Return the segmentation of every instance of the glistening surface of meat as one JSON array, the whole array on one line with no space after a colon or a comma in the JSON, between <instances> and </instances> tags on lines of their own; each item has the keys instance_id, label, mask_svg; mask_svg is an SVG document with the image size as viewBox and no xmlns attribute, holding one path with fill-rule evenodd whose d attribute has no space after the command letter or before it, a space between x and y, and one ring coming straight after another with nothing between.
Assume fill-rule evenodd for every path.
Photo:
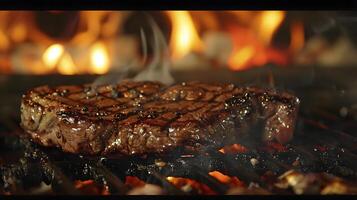
<instances>
[{"instance_id":1,"label":"glistening surface of meat","mask_svg":"<svg viewBox=\"0 0 357 200\"><path fill-rule=\"evenodd\" d=\"M124 81L115 86L109 85L97 87L96 90L92 90L89 85L60 86L56 87L42 86L29 91L23 96L21 108L21 125L34 141L45 146L56 146L67 152L91 155L107 155L112 154L129 155L153 153L163 153L183 145L198 148L203 145L212 145L220 148L223 144L229 144L246 135L258 135L265 140L275 140L284 143L291 139L293 132L298 110L299 100L291 94L252 87L237 87L232 84L212 84L197 82L189 82L169 86L165 86L158 82L144 82Z\"/></svg>"}]
</instances>

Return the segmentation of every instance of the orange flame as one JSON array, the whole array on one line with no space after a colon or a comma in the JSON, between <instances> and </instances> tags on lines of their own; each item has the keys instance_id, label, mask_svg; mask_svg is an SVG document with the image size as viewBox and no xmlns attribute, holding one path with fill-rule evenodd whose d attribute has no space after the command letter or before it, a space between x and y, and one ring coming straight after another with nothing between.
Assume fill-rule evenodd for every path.
<instances>
[{"instance_id":1,"label":"orange flame","mask_svg":"<svg viewBox=\"0 0 357 200\"><path fill-rule=\"evenodd\" d=\"M72 75L76 73L77 73L77 69L72 58L69 53L66 52L63 45L59 44L53 44L47 48L42 56L42 60L44 64L48 71L49 71L53 70L57 68L57 71L61 74L68 75Z\"/></svg>"},{"instance_id":2,"label":"orange flame","mask_svg":"<svg viewBox=\"0 0 357 200\"><path fill-rule=\"evenodd\" d=\"M0 32L0 51L4 51L8 49L10 47L10 43L9 39L6 34L7 33L4 33L1 29Z\"/></svg>"},{"instance_id":3,"label":"orange flame","mask_svg":"<svg viewBox=\"0 0 357 200\"><path fill-rule=\"evenodd\" d=\"M77 69L76 66L73 61L71 57L68 53L64 53L64 54L60 60L58 64L58 72L65 75L72 75L77 73Z\"/></svg>"},{"instance_id":4,"label":"orange flame","mask_svg":"<svg viewBox=\"0 0 357 200\"><path fill-rule=\"evenodd\" d=\"M303 48L305 39L304 31L304 27L302 22L294 22L291 27L291 35L290 48L289 46L290 51L294 54L298 52L299 50Z\"/></svg>"},{"instance_id":5,"label":"orange flame","mask_svg":"<svg viewBox=\"0 0 357 200\"><path fill-rule=\"evenodd\" d=\"M10 35L11 39L15 42L22 42L26 39L27 31L27 30L24 24L22 23L18 23L14 25L9 31L10 31Z\"/></svg>"},{"instance_id":6,"label":"orange flame","mask_svg":"<svg viewBox=\"0 0 357 200\"><path fill-rule=\"evenodd\" d=\"M56 66L62 56L64 52L64 47L60 44L54 44L50 46L45 50L45 51L42 57L43 62L47 68L51 69L55 69Z\"/></svg>"},{"instance_id":7,"label":"orange flame","mask_svg":"<svg viewBox=\"0 0 357 200\"><path fill-rule=\"evenodd\" d=\"M255 54L254 47L250 46L246 46L236 51L230 58L228 62L228 63L231 67L231 69L235 70L239 70L243 68L254 55Z\"/></svg>"},{"instance_id":8,"label":"orange flame","mask_svg":"<svg viewBox=\"0 0 357 200\"><path fill-rule=\"evenodd\" d=\"M284 20L285 12L283 11L264 11L261 15L261 20L258 33L263 42L267 45L270 44L271 41L274 34L279 26L283 21Z\"/></svg>"},{"instance_id":9,"label":"orange flame","mask_svg":"<svg viewBox=\"0 0 357 200\"><path fill-rule=\"evenodd\" d=\"M287 63L286 57L285 53L269 47L271 41L275 32L284 19L285 15L285 11L265 11L261 13L261 14L256 23L252 29L248 28L240 27L230 27L229 31L232 35L234 46L233 51L228 61L229 67L234 70L243 70L255 66L261 66L270 62L283 65ZM255 29L257 33L253 32L253 29Z\"/></svg>"},{"instance_id":10,"label":"orange flame","mask_svg":"<svg viewBox=\"0 0 357 200\"><path fill-rule=\"evenodd\" d=\"M106 46L101 42L96 42L92 47L90 53L91 69L90 67L92 73L99 74L103 74L109 71L109 61L108 52Z\"/></svg>"},{"instance_id":11,"label":"orange flame","mask_svg":"<svg viewBox=\"0 0 357 200\"><path fill-rule=\"evenodd\" d=\"M192 19L188 11L169 11L168 14L171 19L172 23L172 33L170 43L171 48L173 52L172 53L172 57L175 59L179 58L185 55L191 51L193 50L197 50L201 49L202 43L193 23Z\"/></svg>"}]
</instances>

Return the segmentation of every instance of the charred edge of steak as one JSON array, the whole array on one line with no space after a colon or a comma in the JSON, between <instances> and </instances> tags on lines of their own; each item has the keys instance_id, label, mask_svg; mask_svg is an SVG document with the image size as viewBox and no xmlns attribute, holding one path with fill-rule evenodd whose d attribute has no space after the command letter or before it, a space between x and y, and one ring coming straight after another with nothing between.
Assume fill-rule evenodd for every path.
<instances>
[{"instance_id":1,"label":"charred edge of steak","mask_svg":"<svg viewBox=\"0 0 357 200\"><path fill-rule=\"evenodd\" d=\"M61 86L52 88L47 86L38 87L28 92L23 96L21 108L21 125L34 141L45 146L56 146L67 152L94 155L100 155L119 154L128 155L154 153L163 153L184 145L199 148L206 145L210 145L218 147L226 143L231 143L246 135L250 135L251 129L261 123L263 140L276 140L282 143L288 142L292 136L299 103L299 99L287 93L279 93L258 88L249 87L243 88L236 87L232 84L209 84L197 82L191 82L173 85L168 87L156 82L136 82L126 81L114 86L100 86L95 91L88 89L88 85L80 86Z\"/></svg>"}]
</instances>

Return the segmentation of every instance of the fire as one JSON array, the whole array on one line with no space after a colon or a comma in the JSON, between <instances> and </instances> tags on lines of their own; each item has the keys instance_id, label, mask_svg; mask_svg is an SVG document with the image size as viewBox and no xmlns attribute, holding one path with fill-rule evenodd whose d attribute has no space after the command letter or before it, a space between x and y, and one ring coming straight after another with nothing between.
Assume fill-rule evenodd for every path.
<instances>
[{"instance_id":1,"label":"fire","mask_svg":"<svg viewBox=\"0 0 357 200\"><path fill-rule=\"evenodd\" d=\"M288 51L280 50L271 46L272 38L285 19L286 11L225 11L221 12L203 11L164 11L171 23L170 46L172 61L180 67L188 66L193 68L203 66L214 67L225 63L231 70L243 70L257 66L263 66L270 62L279 65L286 65L289 58L294 59L291 55L295 55L303 47L305 40L303 22L295 21L291 26L291 42ZM7 18L12 18L12 13L3 13L0 17L4 23L0 28L0 49L4 54L3 63L9 63L8 69L3 65L0 69L2 71L9 71L39 74L53 73L70 74L79 74L83 73L102 74L107 73L111 66L118 66L119 59L115 59L111 55L117 54L118 44L124 46L118 40L135 37L121 35L121 29L125 30L126 20L130 18L132 12L81 11L78 15L79 19L76 33L72 38L65 41L49 37L39 27L33 26L33 21L32 13L23 13L14 19L7 22ZM15 59L10 59L12 54L16 54L26 48L25 42L30 44L37 48L30 49L28 55L33 57L21 64L13 63ZM130 59L139 60L140 55L138 41L133 39L134 43L130 41ZM41 50L44 45L46 47L45 51ZM221 47L227 51L221 51ZM192 55L182 59L186 55Z\"/></svg>"},{"instance_id":2,"label":"fire","mask_svg":"<svg viewBox=\"0 0 357 200\"><path fill-rule=\"evenodd\" d=\"M236 51L231 57L228 62L232 69L237 70L238 70L243 66L253 57L255 52L253 47L251 46L246 46Z\"/></svg>"},{"instance_id":3,"label":"fire","mask_svg":"<svg viewBox=\"0 0 357 200\"><path fill-rule=\"evenodd\" d=\"M303 48L305 39L304 31L304 27L302 23L303 22L294 22L291 27L291 35L290 48L289 46L290 51L294 54L298 52L299 50Z\"/></svg>"},{"instance_id":4,"label":"fire","mask_svg":"<svg viewBox=\"0 0 357 200\"><path fill-rule=\"evenodd\" d=\"M97 42L91 47L90 54L91 68L91 72L95 73L96 74L103 74L109 71L109 61L108 52L106 46L101 42Z\"/></svg>"},{"instance_id":5,"label":"fire","mask_svg":"<svg viewBox=\"0 0 357 200\"><path fill-rule=\"evenodd\" d=\"M175 59L179 58L185 55L193 50L198 50L202 47L202 43L193 23L192 19L188 11L171 11L167 13L171 19L172 23L172 32L170 44L172 51L173 51L172 56Z\"/></svg>"},{"instance_id":6,"label":"fire","mask_svg":"<svg viewBox=\"0 0 357 200\"><path fill-rule=\"evenodd\" d=\"M45 51L42 57L43 62L47 68L48 67L50 69L55 69L56 66L59 61L59 60L62 56L64 52L64 47L60 44L54 44L50 46L45 50Z\"/></svg>"},{"instance_id":7,"label":"fire","mask_svg":"<svg viewBox=\"0 0 357 200\"><path fill-rule=\"evenodd\" d=\"M269 45L275 32L284 19L285 13L284 11L263 11L261 15L261 20L258 33L260 37L266 45Z\"/></svg>"},{"instance_id":8,"label":"fire","mask_svg":"<svg viewBox=\"0 0 357 200\"><path fill-rule=\"evenodd\" d=\"M287 57L286 53L273 48L269 46L273 37L273 36L277 29L283 21L285 16L285 11L263 11L259 16L252 24L253 28L239 27L229 27L229 31L232 37L234 45L233 51L228 61L228 66L233 70L242 70L246 69L250 67L258 66L262 66L270 62L281 65L287 64Z\"/></svg>"},{"instance_id":9,"label":"fire","mask_svg":"<svg viewBox=\"0 0 357 200\"><path fill-rule=\"evenodd\" d=\"M68 53L65 53L60 60L58 64L58 72L65 75L71 75L76 74L77 70L76 71L76 66L73 61L71 57Z\"/></svg>"},{"instance_id":10,"label":"fire","mask_svg":"<svg viewBox=\"0 0 357 200\"><path fill-rule=\"evenodd\" d=\"M27 30L24 24L23 23L19 23L15 25L8 31L10 31L10 35L11 39L15 42L22 42L26 39L27 31Z\"/></svg>"},{"instance_id":11,"label":"fire","mask_svg":"<svg viewBox=\"0 0 357 200\"><path fill-rule=\"evenodd\" d=\"M44 64L48 71L51 71L55 69L61 74L68 75L72 75L77 73L77 68L72 58L69 53L66 52L64 46L60 44L53 44L46 49L42 57L42 60Z\"/></svg>"},{"instance_id":12,"label":"fire","mask_svg":"<svg viewBox=\"0 0 357 200\"><path fill-rule=\"evenodd\" d=\"M4 51L8 49L10 46L10 42L7 36L4 32L0 30L0 51Z\"/></svg>"}]
</instances>

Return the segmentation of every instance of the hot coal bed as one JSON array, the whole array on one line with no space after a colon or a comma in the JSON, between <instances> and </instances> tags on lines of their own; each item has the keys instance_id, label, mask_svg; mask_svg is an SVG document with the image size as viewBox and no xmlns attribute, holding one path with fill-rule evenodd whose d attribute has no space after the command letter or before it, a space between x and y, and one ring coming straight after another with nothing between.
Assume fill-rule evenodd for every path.
<instances>
[{"instance_id":1,"label":"hot coal bed","mask_svg":"<svg viewBox=\"0 0 357 200\"><path fill-rule=\"evenodd\" d=\"M357 194L357 153L356 142L357 114L356 71L353 67L340 67L331 69L312 67L301 67L277 68L269 66L240 72L221 70L178 72L173 73L176 82L198 80L209 82L229 82L238 85L251 85L288 90L300 98L301 106L293 140L285 145L272 142L263 144L257 138L242 139L239 143L227 146L221 149L205 148L199 153L183 147L167 155L148 155L144 157L130 157L120 158L92 157L64 153L56 149L40 147L23 136L23 131L19 126L19 107L22 94L27 90L39 85L48 84L52 85L90 83L97 77L88 75L69 76L57 75L34 76L26 75L6 75L0 77L1 106L0 127L0 194L12 195L23 194L98 194L108 195L123 194L171 194L176 195L199 194L209 195L220 194Z\"/></svg>"}]
</instances>

